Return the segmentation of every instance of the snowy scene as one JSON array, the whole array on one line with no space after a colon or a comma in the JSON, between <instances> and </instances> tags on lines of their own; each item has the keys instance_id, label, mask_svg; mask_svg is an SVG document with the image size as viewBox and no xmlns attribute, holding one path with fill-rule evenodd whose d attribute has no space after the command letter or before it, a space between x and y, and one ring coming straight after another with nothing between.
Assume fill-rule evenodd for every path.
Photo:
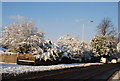
<instances>
[{"instance_id":1,"label":"snowy scene","mask_svg":"<svg viewBox=\"0 0 120 81\"><path fill-rule=\"evenodd\" d=\"M0 33L0 74L2 74L3 81L8 80L22 81L26 80L30 80L51 79L67 79L71 78L72 79L86 80L97 79L95 80L101 79L108 80L108 78L112 77L115 72L120 70L120 67L118 67L120 64L120 29L118 25L118 16L114 12L118 12L116 8L118 6L117 2L113 3L93 3L95 2L89 3L84 3L80 2L76 3L52 3L44 2L32 3L26 2L28 3L15 2L17 3L7 3L3 2L2 7L3 5L3 23L1 26ZM7 11L11 8L11 12ZM111 6L105 6L109 4ZM85 9L81 8L84 7ZM69 74L74 74L72 75Z\"/></svg>"},{"instance_id":2,"label":"snowy scene","mask_svg":"<svg viewBox=\"0 0 120 81\"><path fill-rule=\"evenodd\" d=\"M6 73L10 74L14 73L14 75L16 75L22 73L30 72L43 71L55 70L67 68L78 67L84 67L94 65L100 65L103 63L80 63L76 64L78 63L68 64L61 64L57 65L43 66L27 66L23 65L11 64L2 63L2 69L0 73Z\"/></svg>"}]
</instances>

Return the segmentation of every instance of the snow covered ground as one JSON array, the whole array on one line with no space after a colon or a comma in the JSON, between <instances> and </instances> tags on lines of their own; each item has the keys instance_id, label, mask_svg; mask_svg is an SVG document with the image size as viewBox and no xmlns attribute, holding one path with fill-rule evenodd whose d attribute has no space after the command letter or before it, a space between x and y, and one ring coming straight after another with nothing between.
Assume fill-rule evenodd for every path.
<instances>
[{"instance_id":1,"label":"snow covered ground","mask_svg":"<svg viewBox=\"0 0 120 81\"><path fill-rule=\"evenodd\" d=\"M66 68L77 67L83 67L93 65L100 65L103 63L81 63L67 64L60 64L56 65L44 66L32 66L20 65L14 64L0 63L0 67L1 71L0 69L0 75L2 73L15 74L15 75L23 73L31 72L42 71L55 70Z\"/></svg>"}]
</instances>

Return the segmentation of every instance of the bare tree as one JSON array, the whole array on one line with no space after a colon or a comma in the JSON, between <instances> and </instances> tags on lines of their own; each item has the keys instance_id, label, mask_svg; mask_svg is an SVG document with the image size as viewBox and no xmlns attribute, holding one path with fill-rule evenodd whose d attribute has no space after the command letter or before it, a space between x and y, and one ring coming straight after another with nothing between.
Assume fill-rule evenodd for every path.
<instances>
[{"instance_id":1,"label":"bare tree","mask_svg":"<svg viewBox=\"0 0 120 81\"><path fill-rule=\"evenodd\" d=\"M98 26L97 29L99 33L100 34L104 36L106 36L110 38L114 38L115 34L116 36L116 31L113 25L111 20L108 18L104 18Z\"/></svg>"}]
</instances>

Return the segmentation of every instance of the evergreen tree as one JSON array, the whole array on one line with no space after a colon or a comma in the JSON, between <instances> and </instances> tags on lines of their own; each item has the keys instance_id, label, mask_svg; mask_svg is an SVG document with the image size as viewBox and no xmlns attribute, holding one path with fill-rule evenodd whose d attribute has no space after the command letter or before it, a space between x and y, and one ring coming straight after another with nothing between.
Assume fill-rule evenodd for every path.
<instances>
[{"instance_id":1,"label":"evergreen tree","mask_svg":"<svg viewBox=\"0 0 120 81\"><path fill-rule=\"evenodd\" d=\"M106 37L101 35L101 36L96 35L92 40L91 42L91 46L93 54L93 56L100 57L98 56L103 57L108 57L116 54L116 47L114 43L114 42L107 40L107 38Z\"/></svg>"}]
</instances>

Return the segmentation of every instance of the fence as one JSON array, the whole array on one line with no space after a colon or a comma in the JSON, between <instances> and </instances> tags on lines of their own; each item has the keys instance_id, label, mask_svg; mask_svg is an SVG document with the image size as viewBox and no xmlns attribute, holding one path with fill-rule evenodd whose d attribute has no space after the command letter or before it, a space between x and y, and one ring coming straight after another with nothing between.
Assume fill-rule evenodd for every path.
<instances>
[{"instance_id":1,"label":"fence","mask_svg":"<svg viewBox=\"0 0 120 81\"><path fill-rule=\"evenodd\" d=\"M0 54L0 62L11 63L16 63L17 62L17 58L18 54Z\"/></svg>"}]
</instances>

